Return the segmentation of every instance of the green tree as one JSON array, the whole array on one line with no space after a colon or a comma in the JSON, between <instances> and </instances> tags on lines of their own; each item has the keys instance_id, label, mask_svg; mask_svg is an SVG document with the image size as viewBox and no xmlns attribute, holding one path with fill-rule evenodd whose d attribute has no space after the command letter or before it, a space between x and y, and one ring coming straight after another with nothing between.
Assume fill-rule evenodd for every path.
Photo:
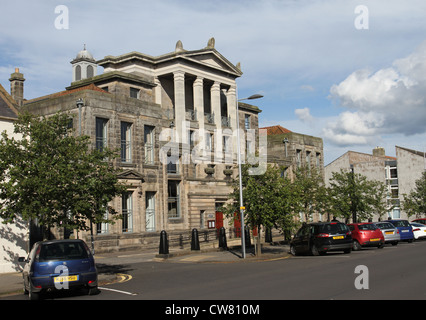
<instances>
[{"instance_id":1,"label":"green tree","mask_svg":"<svg viewBox=\"0 0 426 320\"><path fill-rule=\"evenodd\" d=\"M117 171L110 161L118 155L107 148L101 151L92 148L89 136L76 136L69 127L71 115L65 114L57 114L50 117L37 117L26 113L20 115L14 126L14 132L22 136L22 139L11 138L3 131L0 143L0 216L7 222L11 222L19 216L26 220L36 220L48 230L52 227L61 225L70 229L86 230L90 229L92 223L105 222L114 222L110 219L105 219L105 213L117 214L108 204L111 200L124 191L124 186L118 182Z\"/></svg>"},{"instance_id":2,"label":"green tree","mask_svg":"<svg viewBox=\"0 0 426 320\"><path fill-rule=\"evenodd\" d=\"M258 233L257 244L257 248L260 248L259 244L261 235L260 230L262 225L267 228L277 227L281 229L284 234L288 234L288 230L292 228L294 207L290 181L281 177L281 172L279 168L269 165L265 173L261 175L249 175L249 165L242 165L243 198L245 209L245 225L249 226L253 229L257 227ZM230 196L230 200L223 208L225 214L229 217L234 217L235 212L239 212L240 197L239 190L239 180L233 182L233 190ZM260 254L259 249L257 254Z\"/></svg>"},{"instance_id":3,"label":"green tree","mask_svg":"<svg viewBox=\"0 0 426 320\"><path fill-rule=\"evenodd\" d=\"M326 198L325 187L323 179L319 171L315 168L310 168L307 166L302 166L295 171L295 178L293 182L293 188L297 191L294 195L297 199L297 206L296 211L304 214L304 221L309 221L315 212L323 212L325 208Z\"/></svg>"},{"instance_id":4,"label":"green tree","mask_svg":"<svg viewBox=\"0 0 426 320\"><path fill-rule=\"evenodd\" d=\"M369 180L363 175L348 171L340 170L340 172L334 172L330 181L330 186L328 190L331 213L336 217L344 218L347 223L351 218L353 222L369 220L375 212L380 215L387 211L385 202L386 196L386 188L383 183L376 181Z\"/></svg>"},{"instance_id":5,"label":"green tree","mask_svg":"<svg viewBox=\"0 0 426 320\"><path fill-rule=\"evenodd\" d=\"M408 195L404 194L404 198L403 207L409 217L413 216L420 217L426 214L426 170L422 175L420 179L416 180L415 187Z\"/></svg>"}]
</instances>

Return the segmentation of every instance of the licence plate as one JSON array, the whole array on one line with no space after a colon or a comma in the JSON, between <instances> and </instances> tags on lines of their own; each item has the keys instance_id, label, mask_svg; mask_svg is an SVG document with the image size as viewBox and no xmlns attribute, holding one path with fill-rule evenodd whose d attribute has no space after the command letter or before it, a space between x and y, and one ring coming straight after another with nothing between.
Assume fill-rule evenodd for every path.
<instances>
[{"instance_id":1,"label":"licence plate","mask_svg":"<svg viewBox=\"0 0 426 320\"><path fill-rule=\"evenodd\" d=\"M386 231L385 234L393 234L393 231Z\"/></svg>"},{"instance_id":2,"label":"licence plate","mask_svg":"<svg viewBox=\"0 0 426 320\"><path fill-rule=\"evenodd\" d=\"M72 275L74 276L65 276L55 277L54 280L55 283L60 283L67 282L78 281L78 276L76 275Z\"/></svg>"},{"instance_id":3,"label":"licence plate","mask_svg":"<svg viewBox=\"0 0 426 320\"><path fill-rule=\"evenodd\" d=\"M344 239L344 236L334 236L333 239Z\"/></svg>"},{"instance_id":4,"label":"licence plate","mask_svg":"<svg viewBox=\"0 0 426 320\"><path fill-rule=\"evenodd\" d=\"M409 230L402 230L402 232L409 232Z\"/></svg>"},{"instance_id":5,"label":"licence plate","mask_svg":"<svg viewBox=\"0 0 426 320\"><path fill-rule=\"evenodd\" d=\"M373 238L375 239L370 239L370 241L380 241L380 238Z\"/></svg>"}]
</instances>

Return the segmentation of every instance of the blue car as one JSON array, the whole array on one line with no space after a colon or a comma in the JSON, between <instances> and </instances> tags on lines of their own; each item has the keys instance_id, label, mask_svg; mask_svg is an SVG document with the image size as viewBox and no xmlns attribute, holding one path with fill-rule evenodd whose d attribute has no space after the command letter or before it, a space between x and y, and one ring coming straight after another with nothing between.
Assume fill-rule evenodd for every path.
<instances>
[{"instance_id":1,"label":"blue car","mask_svg":"<svg viewBox=\"0 0 426 320\"><path fill-rule=\"evenodd\" d=\"M35 243L27 258L20 257L18 261L26 263L22 271L24 286L24 291L29 294L29 300L38 300L43 293L48 292L78 288L86 288L89 294L94 294L98 292L98 275L93 256L85 242L81 240L50 240Z\"/></svg>"},{"instance_id":2,"label":"blue car","mask_svg":"<svg viewBox=\"0 0 426 320\"><path fill-rule=\"evenodd\" d=\"M394 219L392 220L387 220L385 221L389 222L394 225L397 229L399 233L401 242L402 241L406 241L410 243L413 242L414 238L414 234L412 228L410 224L407 220L398 219Z\"/></svg>"}]
</instances>

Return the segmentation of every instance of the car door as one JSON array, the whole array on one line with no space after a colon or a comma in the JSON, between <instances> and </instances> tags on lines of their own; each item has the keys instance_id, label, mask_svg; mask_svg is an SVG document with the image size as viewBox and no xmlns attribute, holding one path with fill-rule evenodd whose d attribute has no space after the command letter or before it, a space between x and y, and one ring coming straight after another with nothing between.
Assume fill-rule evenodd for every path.
<instances>
[{"instance_id":1,"label":"car door","mask_svg":"<svg viewBox=\"0 0 426 320\"><path fill-rule=\"evenodd\" d=\"M294 248L297 253L301 253L305 251L306 251L306 246L303 241L304 237L304 233L306 232L306 226L302 226L298 231L294 237L292 243L292 244Z\"/></svg>"},{"instance_id":2,"label":"car door","mask_svg":"<svg viewBox=\"0 0 426 320\"><path fill-rule=\"evenodd\" d=\"M39 244L37 243L35 243L32 249L28 255L27 259L22 272L23 276L23 279L25 288L29 289L29 278L31 270L32 265L35 260L35 255L37 248Z\"/></svg>"}]
</instances>

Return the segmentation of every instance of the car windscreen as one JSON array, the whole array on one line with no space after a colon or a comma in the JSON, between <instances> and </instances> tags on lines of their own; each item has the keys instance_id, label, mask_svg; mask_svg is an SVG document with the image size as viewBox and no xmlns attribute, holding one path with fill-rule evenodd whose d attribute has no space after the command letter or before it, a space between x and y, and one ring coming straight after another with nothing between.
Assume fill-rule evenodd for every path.
<instances>
[{"instance_id":1,"label":"car windscreen","mask_svg":"<svg viewBox=\"0 0 426 320\"><path fill-rule=\"evenodd\" d=\"M379 227L381 229L393 229L396 227L390 223L379 223L381 224L376 224L378 228Z\"/></svg>"},{"instance_id":2,"label":"car windscreen","mask_svg":"<svg viewBox=\"0 0 426 320\"><path fill-rule=\"evenodd\" d=\"M322 233L339 234L346 233L350 231L348 227L345 224L341 223L332 223L330 224L325 224L321 226L320 231Z\"/></svg>"},{"instance_id":3,"label":"car windscreen","mask_svg":"<svg viewBox=\"0 0 426 320\"><path fill-rule=\"evenodd\" d=\"M38 259L39 262L46 261L71 260L80 259L84 259L88 258L88 254L85 248L81 242L60 242L58 243L47 243L42 245Z\"/></svg>"},{"instance_id":4,"label":"car windscreen","mask_svg":"<svg viewBox=\"0 0 426 320\"><path fill-rule=\"evenodd\" d=\"M375 230L378 228L375 225L371 224L360 224L362 225L358 225L358 229L361 230Z\"/></svg>"},{"instance_id":5,"label":"car windscreen","mask_svg":"<svg viewBox=\"0 0 426 320\"><path fill-rule=\"evenodd\" d=\"M397 221L392 221L392 224L397 227L410 227L409 223L407 222L409 221L403 220L399 220Z\"/></svg>"}]
</instances>

